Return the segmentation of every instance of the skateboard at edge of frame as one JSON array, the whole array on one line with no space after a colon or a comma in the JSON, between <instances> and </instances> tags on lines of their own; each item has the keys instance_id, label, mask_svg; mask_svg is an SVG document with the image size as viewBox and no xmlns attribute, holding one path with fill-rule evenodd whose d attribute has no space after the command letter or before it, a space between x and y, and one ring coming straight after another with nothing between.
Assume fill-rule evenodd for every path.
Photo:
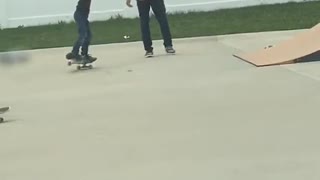
<instances>
[{"instance_id":1,"label":"skateboard at edge of frame","mask_svg":"<svg viewBox=\"0 0 320 180\"><path fill-rule=\"evenodd\" d=\"M10 107L1 107L0 110L0 114L3 114L10 110ZM4 118L2 117L0 117L0 122L1 124L4 120Z\"/></svg>"}]
</instances>

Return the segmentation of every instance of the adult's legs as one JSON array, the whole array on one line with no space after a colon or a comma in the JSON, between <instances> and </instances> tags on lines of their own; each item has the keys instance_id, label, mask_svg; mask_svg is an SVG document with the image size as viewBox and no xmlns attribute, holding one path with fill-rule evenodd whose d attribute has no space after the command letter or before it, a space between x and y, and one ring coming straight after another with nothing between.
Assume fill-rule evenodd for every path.
<instances>
[{"instance_id":1,"label":"adult's legs","mask_svg":"<svg viewBox=\"0 0 320 180\"><path fill-rule=\"evenodd\" d=\"M164 42L164 46L167 47L172 47L172 38L168 21L166 12L166 8L164 2L164 0L150 0L151 6L157 20L160 26L160 27Z\"/></svg>"},{"instance_id":2,"label":"adult's legs","mask_svg":"<svg viewBox=\"0 0 320 180\"><path fill-rule=\"evenodd\" d=\"M151 35L150 30L149 21L150 23L150 18L149 14L150 10L150 0L137 0L138 12L139 10L140 24L141 34L144 46L144 49L148 52L149 52L153 51Z\"/></svg>"}]
</instances>

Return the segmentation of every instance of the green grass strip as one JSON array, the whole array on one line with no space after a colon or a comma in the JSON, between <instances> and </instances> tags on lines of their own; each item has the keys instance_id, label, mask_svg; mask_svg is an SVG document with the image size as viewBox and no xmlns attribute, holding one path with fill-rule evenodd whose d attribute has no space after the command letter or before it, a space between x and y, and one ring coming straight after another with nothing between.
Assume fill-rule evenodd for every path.
<instances>
[{"instance_id":1,"label":"green grass strip","mask_svg":"<svg viewBox=\"0 0 320 180\"><path fill-rule=\"evenodd\" d=\"M241 8L219 10L210 12L193 12L169 14L169 21L173 37L174 38L194 37L216 35L266 31L289 30L309 28L318 23L320 19L320 1L313 2L291 3L268 5L264 5ZM54 25L49 25L33 27L23 27L8 29L4 29L0 30L0 51L22 50L29 49L35 49L57 47L72 46L77 37L77 30L74 23L61 23ZM140 41L141 38L138 18L129 19L118 17L109 19L105 21L91 22L91 26L93 34L93 39L92 44L103 44L133 41ZM161 34L157 22L152 16L151 23L152 36L154 40L161 39ZM131 38L126 40L122 37L128 34Z\"/></svg>"}]
</instances>

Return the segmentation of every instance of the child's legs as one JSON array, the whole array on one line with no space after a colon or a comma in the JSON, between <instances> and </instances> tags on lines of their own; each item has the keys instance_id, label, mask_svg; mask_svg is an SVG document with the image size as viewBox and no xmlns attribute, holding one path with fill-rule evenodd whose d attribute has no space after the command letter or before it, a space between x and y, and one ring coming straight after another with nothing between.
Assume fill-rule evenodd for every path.
<instances>
[{"instance_id":1,"label":"child's legs","mask_svg":"<svg viewBox=\"0 0 320 180\"><path fill-rule=\"evenodd\" d=\"M81 52L82 50L81 55L88 55L89 48L90 42L91 44L92 35L90 27L90 24L88 20L87 20L85 24L86 28L84 29L86 29L86 33L84 34L86 34L83 42Z\"/></svg>"},{"instance_id":2,"label":"child's legs","mask_svg":"<svg viewBox=\"0 0 320 180\"><path fill-rule=\"evenodd\" d=\"M166 9L165 7L164 0L150 0L152 9L154 13L157 20L158 20L163 38L165 47L172 46L172 39L169 24L167 18Z\"/></svg>"},{"instance_id":3,"label":"child's legs","mask_svg":"<svg viewBox=\"0 0 320 180\"><path fill-rule=\"evenodd\" d=\"M146 0L138 0L137 3L138 8L139 12L140 22L141 33L144 45L144 49L147 51L151 51L153 50L152 45L152 41L150 32L150 28L149 23L150 19L149 15L150 9L150 2Z\"/></svg>"},{"instance_id":4,"label":"child's legs","mask_svg":"<svg viewBox=\"0 0 320 180\"><path fill-rule=\"evenodd\" d=\"M88 41L87 39L89 30L87 16L82 14L77 11L76 11L74 15L74 18L76 22L78 29L78 38L73 47L72 53L75 54L79 54L79 50L81 46L83 49L83 45ZM88 35L91 36L91 35L92 34Z\"/></svg>"}]
</instances>

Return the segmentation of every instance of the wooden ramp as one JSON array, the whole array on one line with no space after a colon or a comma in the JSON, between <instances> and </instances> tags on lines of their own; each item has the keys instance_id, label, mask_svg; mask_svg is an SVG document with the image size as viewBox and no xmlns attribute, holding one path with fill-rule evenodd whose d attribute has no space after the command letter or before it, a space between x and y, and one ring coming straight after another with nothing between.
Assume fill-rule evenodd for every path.
<instances>
[{"instance_id":1,"label":"wooden ramp","mask_svg":"<svg viewBox=\"0 0 320 180\"><path fill-rule=\"evenodd\" d=\"M239 54L234 54L234 56L257 66L265 66L285 64L293 63L298 62L305 57L309 57L313 54L319 54L320 48L320 23L312 28L307 30L288 40L282 42L276 45L259 50L255 52Z\"/></svg>"}]
</instances>

